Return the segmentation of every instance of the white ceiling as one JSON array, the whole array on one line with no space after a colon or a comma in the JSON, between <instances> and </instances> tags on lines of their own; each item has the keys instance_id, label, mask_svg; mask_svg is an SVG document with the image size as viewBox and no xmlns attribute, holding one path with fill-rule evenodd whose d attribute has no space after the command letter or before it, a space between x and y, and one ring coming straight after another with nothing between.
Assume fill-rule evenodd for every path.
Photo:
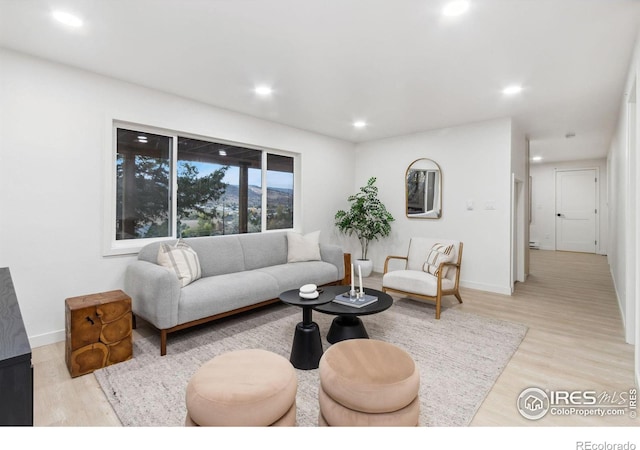
<instances>
[{"instance_id":1,"label":"white ceiling","mask_svg":"<svg viewBox=\"0 0 640 450\"><path fill-rule=\"evenodd\" d=\"M550 161L605 157L616 125L640 19L640 2L629 0L474 0L468 13L454 19L441 16L442 0L0 0L0 46L136 83L239 112L353 142L359 142L507 116L514 117L530 137L532 152ZM86 25L80 29L68 29L50 19L54 7L81 15ZM276 91L270 99L257 98L251 90L260 83L271 84ZM513 82L525 86L520 96L506 98L500 90ZM365 119L370 125L361 131L351 126L355 119ZM565 139L567 132L575 132L576 138Z\"/></svg>"}]
</instances>

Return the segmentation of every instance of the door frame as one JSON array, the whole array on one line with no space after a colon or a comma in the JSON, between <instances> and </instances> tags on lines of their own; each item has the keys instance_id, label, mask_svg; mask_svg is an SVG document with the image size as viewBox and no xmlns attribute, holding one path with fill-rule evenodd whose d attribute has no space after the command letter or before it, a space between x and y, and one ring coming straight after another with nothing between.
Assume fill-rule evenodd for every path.
<instances>
[{"instance_id":1,"label":"door frame","mask_svg":"<svg viewBox=\"0 0 640 450\"><path fill-rule=\"evenodd\" d=\"M526 254L525 227L529 226L525 213L526 211L525 183L512 172L511 189L511 250L510 273L510 285L512 295L515 290L515 283L526 281Z\"/></svg>"}]
</instances>

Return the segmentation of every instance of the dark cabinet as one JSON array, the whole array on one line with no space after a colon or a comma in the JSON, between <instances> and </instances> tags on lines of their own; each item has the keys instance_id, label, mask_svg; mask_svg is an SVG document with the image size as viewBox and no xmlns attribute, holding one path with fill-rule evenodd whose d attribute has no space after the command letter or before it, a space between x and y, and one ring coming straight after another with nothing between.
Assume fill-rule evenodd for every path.
<instances>
[{"instance_id":1,"label":"dark cabinet","mask_svg":"<svg viewBox=\"0 0 640 450\"><path fill-rule=\"evenodd\" d=\"M22 318L9 268L0 268L0 425L13 426L33 426L33 371L31 357L31 349Z\"/></svg>"}]
</instances>

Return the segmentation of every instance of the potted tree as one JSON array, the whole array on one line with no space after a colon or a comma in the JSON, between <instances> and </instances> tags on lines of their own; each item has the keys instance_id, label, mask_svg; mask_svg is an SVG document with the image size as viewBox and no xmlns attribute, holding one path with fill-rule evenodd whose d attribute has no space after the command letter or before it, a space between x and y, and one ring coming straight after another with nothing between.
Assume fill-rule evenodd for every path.
<instances>
[{"instance_id":1,"label":"potted tree","mask_svg":"<svg viewBox=\"0 0 640 450\"><path fill-rule=\"evenodd\" d=\"M378 189L375 185L376 177L371 177L365 186L361 187L359 192L347 198L351 205L349 211L339 210L335 215L335 226L343 233L349 236L355 234L360 242L361 250L361 258L357 259L355 265L360 265L363 277L370 276L374 264L368 258L368 248L370 241L389 236L391 229L391 223L395 220L378 197Z\"/></svg>"}]
</instances>

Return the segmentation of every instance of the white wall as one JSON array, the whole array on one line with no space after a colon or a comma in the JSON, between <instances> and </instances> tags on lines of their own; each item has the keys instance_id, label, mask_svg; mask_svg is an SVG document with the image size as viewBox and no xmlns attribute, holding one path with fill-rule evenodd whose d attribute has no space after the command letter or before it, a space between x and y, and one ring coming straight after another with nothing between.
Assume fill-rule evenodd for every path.
<instances>
[{"instance_id":1,"label":"white wall","mask_svg":"<svg viewBox=\"0 0 640 450\"><path fill-rule=\"evenodd\" d=\"M532 218L530 228L530 240L539 242L541 250L556 250L556 243L555 178L556 170L585 169L597 168L599 173L598 238L597 254L607 255L609 236L608 230L609 224L609 208L607 202L608 181L607 162L605 158L596 160L587 160L546 163L533 163L530 167L530 173L532 180Z\"/></svg>"},{"instance_id":2,"label":"white wall","mask_svg":"<svg viewBox=\"0 0 640 450\"><path fill-rule=\"evenodd\" d=\"M636 343L635 354L635 364L636 384L640 386L640 350L638 344L640 340L640 303L638 297L640 290L640 253L637 224L640 223L640 195L638 179L640 175L640 156L638 152L638 136L640 136L640 115L637 104L637 87L640 83L640 41L637 41L630 67L623 97L621 103L618 127L610 148L608 156L610 213L609 220L610 237L609 242L609 262L624 325L626 342Z\"/></svg>"},{"instance_id":3,"label":"white wall","mask_svg":"<svg viewBox=\"0 0 640 450\"><path fill-rule=\"evenodd\" d=\"M145 88L7 51L0 50L0 251L0 267L10 267L28 334L33 347L64 339L64 300L69 297L122 288L124 268L134 256L102 257L105 174L105 152L109 152L110 120L114 118L248 144L302 153L302 194L303 213L299 231L322 230L321 241L328 242L334 239L333 215L352 191L355 157L353 144L260 120Z\"/></svg>"},{"instance_id":4,"label":"white wall","mask_svg":"<svg viewBox=\"0 0 640 450\"><path fill-rule=\"evenodd\" d=\"M424 236L457 239L464 242L461 284L468 287L501 293L510 294L510 219L511 165L510 161L511 135L511 120L502 119L358 144L354 185L354 192L372 176L377 177L381 200L396 220L392 225L392 235L388 238L371 244L369 252L376 271L382 271L386 255L406 255L410 236ZM442 171L443 214L440 220L408 219L405 213L405 173L408 166L417 158L429 158L438 163ZM354 238L350 243L354 252L358 252ZM473 202L473 210L466 209L468 201Z\"/></svg>"}]
</instances>

